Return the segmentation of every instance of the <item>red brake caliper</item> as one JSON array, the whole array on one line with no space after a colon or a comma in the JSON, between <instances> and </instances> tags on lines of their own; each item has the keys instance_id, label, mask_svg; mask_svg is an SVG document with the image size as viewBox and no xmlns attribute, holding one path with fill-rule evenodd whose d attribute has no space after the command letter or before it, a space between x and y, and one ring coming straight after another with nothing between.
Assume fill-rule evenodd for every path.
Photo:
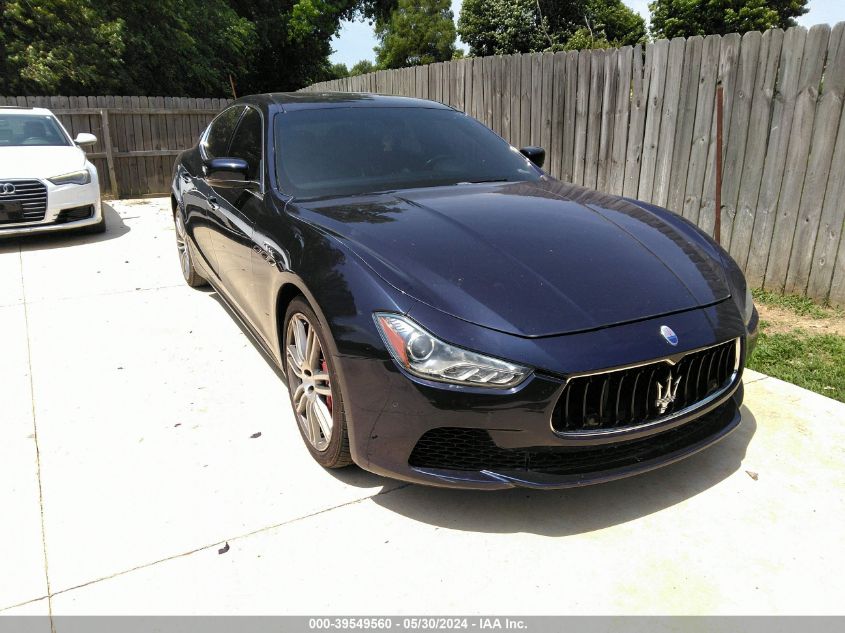
<instances>
[{"instance_id":1,"label":"red brake caliper","mask_svg":"<svg viewBox=\"0 0 845 633\"><path fill-rule=\"evenodd\" d=\"M332 411L332 396L326 396L326 401L330 414ZM328 369L326 360L322 359L321 363L321 367L322 371L328 374ZM330 386L330 381L327 380L326 384Z\"/></svg>"}]
</instances>

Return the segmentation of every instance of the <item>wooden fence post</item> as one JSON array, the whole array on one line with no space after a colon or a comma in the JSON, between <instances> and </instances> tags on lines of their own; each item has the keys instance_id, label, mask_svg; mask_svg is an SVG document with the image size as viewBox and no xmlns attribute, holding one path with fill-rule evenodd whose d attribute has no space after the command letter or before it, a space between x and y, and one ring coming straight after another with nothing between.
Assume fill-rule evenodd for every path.
<instances>
[{"instance_id":1,"label":"wooden fence post","mask_svg":"<svg viewBox=\"0 0 845 633\"><path fill-rule=\"evenodd\" d=\"M115 197L119 197L119 189L116 174L114 156L114 152L111 139L108 109L100 109L100 115L102 120L103 140L106 153L107 164L108 168L111 194Z\"/></svg>"},{"instance_id":2,"label":"wooden fence post","mask_svg":"<svg viewBox=\"0 0 845 633\"><path fill-rule=\"evenodd\" d=\"M722 157L723 135L723 87L719 85L716 91L716 141L715 156L716 160L715 169L715 179L716 181L715 200L714 240L721 245L721 211L722 175Z\"/></svg>"}]
</instances>

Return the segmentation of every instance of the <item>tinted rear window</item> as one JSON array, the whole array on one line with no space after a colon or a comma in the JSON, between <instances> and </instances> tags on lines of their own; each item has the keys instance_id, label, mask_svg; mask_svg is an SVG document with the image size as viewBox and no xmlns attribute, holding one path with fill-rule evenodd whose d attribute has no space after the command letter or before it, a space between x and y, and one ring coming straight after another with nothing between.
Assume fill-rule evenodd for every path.
<instances>
[{"instance_id":1,"label":"tinted rear window","mask_svg":"<svg viewBox=\"0 0 845 633\"><path fill-rule=\"evenodd\" d=\"M282 190L300 198L310 198L408 188L457 184L462 182L536 180L540 176L529 161L486 127L462 113L445 109L407 108L327 108L292 112L276 115L274 122L277 175Z\"/></svg>"}]
</instances>

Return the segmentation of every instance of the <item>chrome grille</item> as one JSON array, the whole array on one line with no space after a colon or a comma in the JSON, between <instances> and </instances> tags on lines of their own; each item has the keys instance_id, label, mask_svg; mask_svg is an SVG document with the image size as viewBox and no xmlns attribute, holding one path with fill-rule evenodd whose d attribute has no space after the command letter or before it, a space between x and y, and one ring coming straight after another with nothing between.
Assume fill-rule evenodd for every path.
<instances>
[{"instance_id":1,"label":"chrome grille","mask_svg":"<svg viewBox=\"0 0 845 633\"><path fill-rule=\"evenodd\" d=\"M44 220L47 206L47 190L44 184L37 180L6 180L0 179L0 192L5 184L11 184L14 188L14 193L0 195L0 204L15 202L21 202L22 215L20 219L0 218L0 224L7 224L25 222L36 222Z\"/></svg>"},{"instance_id":2,"label":"chrome grille","mask_svg":"<svg viewBox=\"0 0 845 633\"><path fill-rule=\"evenodd\" d=\"M628 428L659 421L685 410L692 410L730 387L736 379L740 351L739 338L709 348L689 352L674 364L663 360L635 367L570 378L552 414L552 428L559 433L578 433Z\"/></svg>"}]
</instances>

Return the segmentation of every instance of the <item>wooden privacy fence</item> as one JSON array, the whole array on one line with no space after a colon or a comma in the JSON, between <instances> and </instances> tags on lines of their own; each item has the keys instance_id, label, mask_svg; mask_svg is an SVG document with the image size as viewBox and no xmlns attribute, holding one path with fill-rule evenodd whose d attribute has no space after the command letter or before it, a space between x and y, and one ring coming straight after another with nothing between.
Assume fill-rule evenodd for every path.
<instances>
[{"instance_id":1,"label":"wooden privacy fence","mask_svg":"<svg viewBox=\"0 0 845 633\"><path fill-rule=\"evenodd\" d=\"M309 91L375 92L435 99L464 111L485 123L515 146L540 145L547 149L547 170L554 176L580 185L665 206L713 234L715 199L715 96L717 84L724 88L724 125L721 241L744 270L751 284L845 304L845 240L841 239L845 207L845 114L845 23L829 26L727 35L660 40L643 47L471 58L411 68L384 71L311 85Z\"/></svg>"},{"instance_id":2,"label":"wooden privacy fence","mask_svg":"<svg viewBox=\"0 0 845 633\"><path fill-rule=\"evenodd\" d=\"M232 100L166 97L106 96L0 97L0 106L8 105L46 107L54 112L73 137L80 132L91 132L97 136L98 143L86 150L87 156L98 169L101 189L117 197L126 197L169 192L174 157L181 151L192 146L213 116Z\"/></svg>"}]
</instances>

